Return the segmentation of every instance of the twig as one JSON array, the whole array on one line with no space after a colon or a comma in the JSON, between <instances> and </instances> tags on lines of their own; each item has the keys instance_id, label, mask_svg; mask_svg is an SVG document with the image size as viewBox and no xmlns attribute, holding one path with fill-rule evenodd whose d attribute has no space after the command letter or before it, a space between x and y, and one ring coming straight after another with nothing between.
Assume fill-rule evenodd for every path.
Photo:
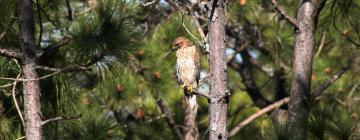
<instances>
[{"instance_id":1,"label":"twig","mask_svg":"<svg viewBox=\"0 0 360 140\"><path fill-rule=\"evenodd\" d=\"M141 4L145 7L151 5L158 1L159 0L155 0L145 3Z\"/></svg>"},{"instance_id":2,"label":"twig","mask_svg":"<svg viewBox=\"0 0 360 140\"><path fill-rule=\"evenodd\" d=\"M51 122L63 120L69 120L78 119L82 117L82 114L78 114L80 115L71 116L57 117L46 120L41 122L41 125L44 125Z\"/></svg>"},{"instance_id":3,"label":"twig","mask_svg":"<svg viewBox=\"0 0 360 140\"><path fill-rule=\"evenodd\" d=\"M174 118L173 118L172 114L164 102L161 98L157 98L156 101L156 102L162 113L166 116L166 120L171 129L174 134L175 135L181 140L183 140L184 139L182 134L180 130L175 122Z\"/></svg>"},{"instance_id":4,"label":"twig","mask_svg":"<svg viewBox=\"0 0 360 140\"><path fill-rule=\"evenodd\" d=\"M198 90L193 90L191 94L199 95L204 97L208 99L209 101L210 99L210 98L208 94L207 93L203 93L196 91Z\"/></svg>"},{"instance_id":5,"label":"twig","mask_svg":"<svg viewBox=\"0 0 360 140\"><path fill-rule=\"evenodd\" d=\"M197 28L197 30L202 39L203 42L201 43L206 43L206 37L204 32L200 24L197 16L196 15L196 14L191 6L189 2L186 2L186 7L188 10L192 18L193 25L194 24Z\"/></svg>"},{"instance_id":6,"label":"twig","mask_svg":"<svg viewBox=\"0 0 360 140\"><path fill-rule=\"evenodd\" d=\"M350 65L352 61L350 59L347 65L347 66L342 67L341 69L336 72L333 76L330 77L332 78L327 79L324 83L319 86L316 91L315 90L313 94L315 98L316 97L320 96L323 92L324 91L332 84L344 74L350 67Z\"/></svg>"},{"instance_id":7,"label":"twig","mask_svg":"<svg viewBox=\"0 0 360 140\"><path fill-rule=\"evenodd\" d=\"M154 121L158 120L164 117L165 117L167 116L163 114L161 115L160 115L154 118L152 118L146 121L146 123L150 123Z\"/></svg>"},{"instance_id":8,"label":"twig","mask_svg":"<svg viewBox=\"0 0 360 140\"><path fill-rule=\"evenodd\" d=\"M74 13L75 18L77 16L79 16L86 13L91 11L91 10L94 8L91 7L87 8L81 11Z\"/></svg>"},{"instance_id":9,"label":"twig","mask_svg":"<svg viewBox=\"0 0 360 140\"><path fill-rule=\"evenodd\" d=\"M259 64L261 63L256 60L257 59L250 58L250 62L253 66L267 75L267 76L272 77L274 76L274 69L270 67L268 67L262 64Z\"/></svg>"},{"instance_id":10,"label":"twig","mask_svg":"<svg viewBox=\"0 0 360 140\"><path fill-rule=\"evenodd\" d=\"M0 89L9 87L13 85L13 83L7 83L9 84L2 85L1 84Z\"/></svg>"},{"instance_id":11,"label":"twig","mask_svg":"<svg viewBox=\"0 0 360 140\"><path fill-rule=\"evenodd\" d=\"M21 56L19 52L16 50L1 48L0 49L0 56L2 56L10 58L20 59L20 55Z\"/></svg>"},{"instance_id":12,"label":"twig","mask_svg":"<svg viewBox=\"0 0 360 140\"><path fill-rule=\"evenodd\" d=\"M297 29L295 30L299 30L299 26L297 20L292 17L288 15L287 14L284 9L280 4L279 6L276 0L271 0L272 3L276 11L280 13L280 15L281 15L293 26L295 26L293 27Z\"/></svg>"},{"instance_id":13,"label":"twig","mask_svg":"<svg viewBox=\"0 0 360 140\"><path fill-rule=\"evenodd\" d=\"M194 36L186 26L184 22L185 21L182 21L182 25L185 29L188 34L194 39L195 39L198 44L201 45L202 45L202 42L195 36Z\"/></svg>"},{"instance_id":14,"label":"twig","mask_svg":"<svg viewBox=\"0 0 360 140\"><path fill-rule=\"evenodd\" d=\"M21 81L23 82L34 81L45 79L57 74L63 72L79 71L82 70L88 70L88 68L82 67L68 67L70 68L65 68L54 72L52 73L39 78L33 79L20 79L12 78L0 77L1 80L6 80Z\"/></svg>"},{"instance_id":15,"label":"twig","mask_svg":"<svg viewBox=\"0 0 360 140\"><path fill-rule=\"evenodd\" d=\"M8 29L12 26L13 22L15 22L15 19L17 19L12 16L10 20L10 21L7 26L3 32L1 32L0 37L0 42L6 34Z\"/></svg>"},{"instance_id":16,"label":"twig","mask_svg":"<svg viewBox=\"0 0 360 140\"><path fill-rule=\"evenodd\" d=\"M265 114L285 104L289 102L289 97L287 97L274 103L269 105L266 107L260 110L248 117L244 120L241 122L229 132L229 137L231 137L238 133L242 128L250 123L256 119L264 114Z\"/></svg>"},{"instance_id":17,"label":"twig","mask_svg":"<svg viewBox=\"0 0 360 140\"><path fill-rule=\"evenodd\" d=\"M288 103L289 101L289 97L286 97L272 104L271 104L245 119L245 120L241 122L235 127L230 131L229 136L230 137L235 135L244 127L253 121L257 118L283 105ZM349 68L351 63L351 59L350 58L348 65L342 68L337 72L329 79L324 82L319 86L317 90L312 93L314 95L315 99L321 95L327 88L344 74Z\"/></svg>"},{"instance_id":18,"label":"twig","mask_svg":"<svg viewBox=\"0 0 360 140\"><path fill-rule=\"evenodd\" d=\"M15 95L16 87L18 81L14 81L13 84L12 93L12 97L16 108L20 118L23 126L25 127L25 124L24 119L21 112L20 108L16 99L16 93ZM16 79L19 79L20 78L20 74L19 73Z\"/></svg>"},{"instance_id":19,"label":"twig","mask_svg":"<svg viewBox=\"0 0 360 140\"><path fill-rule=\"evenodd\" d=\"M60 40L54 43L43 49L42 50L40 54L38 55L41 56L45 54L49 54L55 51L59 48L66 45L71 41L70 38L66 37L65 37Z\"/></svg>"},{"instance_id":20,"label":"twig","mask_svg":"<svg viewBox=\"0 0 360 140\"><path fill-rule=\"evenodd\" d=\"M324 45L324 44L326 37L326 32L324 32L322 36L321 42L318 48L318 50L316 54L315 53L315 58L318 57Z\"/></svg>"},{"instance_id":21,"label":"twig","mask_svg":"<svg viewBox=\"0 0 360 140\"><path fill-rule=\"evenodd\" d=\"M27 136L23 136L16 139L17 140L21 140L25 138Z\"/></svg>"}]
</instances>

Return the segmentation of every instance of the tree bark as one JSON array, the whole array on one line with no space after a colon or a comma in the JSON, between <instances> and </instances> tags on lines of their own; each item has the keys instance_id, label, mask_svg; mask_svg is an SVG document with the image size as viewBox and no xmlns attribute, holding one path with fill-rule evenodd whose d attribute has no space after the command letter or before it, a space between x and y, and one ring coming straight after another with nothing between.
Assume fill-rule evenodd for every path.
<instances>
[{"instance_id":1,"label":"tree bark","mask_svg":"<svg viewBox=\"0 0 360 140\"><path fill-rule=\"evenodd\" d=\"M35 59L36 61L36 50L34 32L34 24L32 6L32 0L19 0L19 19L20 35L19 33L20 41L20 48L22 56L20 63L23 79L37 79L38 75L35 68L36 64ZM24 104L25 128L25 136L27 140L41 140L41 134L42 136L41 127L41 116L40 118L41 113L40 106L41 108L40 101L40 86L38 80L27 81L23 82Z\"/></svg>"},{"instance_id":2,"label":"tree bark","mask_svg":"<svg viewBox=\"0 0 360 140\"><path fill-rule=\"evenodd\" d=\"M289 106L289 115L290 130L295 140L302 140L307 139L307 122L309 115L310 110L311 86L312 65L313 55L313 50L315 43L315 31L318 15L325 1L311 0L299 0L299 6L297 16L297 21L299 26L299 30L295 34L295 45L293 57L293 66L291 88L291 92Z\"/></svg>"},{"instance_id":3,"label":"tree bark","mask_svg":"<svg viewBox=\"0 0 360 140\"><path fill-rule=\"evenodd\" d=\"M209 119L209 140L222 140L228 138L226 127L228 97L226 82L227 78L226 71L225 48L226 50L225 41L225 25L224 27L225 18L224 14L225 6L224 0L213 0L210 12L209 23L209 39L209 61L211 80L210 84L210 88Z\"/></svg>"},{"instance_id":4,"label":"tree bark","mask_svg":"<svg viewBox=\"0 0 360 140\"><path fill-rule=\"evenodd\" d=\"M196 98L196 95L190 95L186 97L185 98L184 107L185 111L184 128L184 140L197 140L199 136L198 127L196 119L198 110L198 106Z\"/></svg>"}]
</instances>

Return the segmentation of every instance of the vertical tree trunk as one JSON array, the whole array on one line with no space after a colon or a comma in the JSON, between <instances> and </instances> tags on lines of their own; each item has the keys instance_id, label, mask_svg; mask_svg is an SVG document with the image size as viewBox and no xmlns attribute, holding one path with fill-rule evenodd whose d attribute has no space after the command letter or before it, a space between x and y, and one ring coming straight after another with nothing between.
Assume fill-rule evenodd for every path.
<instances>
[{"instance_id":1,"label":"vertical tree trunk","mask_svg":"<svg viewBox=\"0 0 360 140\"><path fill-rule=\"evenodd\" d=\"M32 6L32 0L19 0L19 16L20 36L19 34L20 40L20 44L22 56L20 64L22 72L23 79L37 79L38 77L37 72L35 68L36 64L35 60L36 58L36 50L34 32L34 24ZM24 104L25 126L25 132L27 140L41 140L41 119L40 114L41 116L40 103L40 88L39 81L35 80L23 82Z\"/></svg>"},{"instance_id":2,"label":"vertical tree trunk","mask_svg":"<svg viewBox=\"0 0 360 140\"><path fill-rule=\"evenodd\" d=\"M184 126L185 126L184 131L184 140L197 140L199 136L198 130L197 121L196 119L198 110L198 106L196 98L196 95L189 95L188 97L184 97L186 98L184 104L185 113Z\"/></svg>"},{"instance_id":3,"label":"vertical tree trunk","mask_svg":"<svg viewBox=\"0 0 360 140\"><path fill-rule=\"evenodd\" d=\"M293 72L291 86L291 92L289 106L289 118L291 129L292 134L296 140L303 140L307 138L307 123L309 115L310 110L311 84L312 66L313 54L313 50L315 43L315 31L318 15L325 1L311 0L299 0L299 6L297 16L297 20L299 27L299 31L296 32L295 37L295 45L293 57Z\"/></svg>"},{"instance_id":4,"label":"vertical tree trunk","mask_svg":"<svg viewBox=\"0 0 360 140\"><path fill-rule=\"evenodd\" d=\"M209 140L218 140L227 139L226 121L227 117L227 110L228 96L226 92L227 89L226 84L227 77L226 73L226 69L225 50L226 49L225 42L225 28L224 26L225 18L224 14L225 6L224 0L213 0L210 12L209 23L209 39L209 61L211 80L210 86L210 90L209 117Z\"/></svg>"}]
</instances>

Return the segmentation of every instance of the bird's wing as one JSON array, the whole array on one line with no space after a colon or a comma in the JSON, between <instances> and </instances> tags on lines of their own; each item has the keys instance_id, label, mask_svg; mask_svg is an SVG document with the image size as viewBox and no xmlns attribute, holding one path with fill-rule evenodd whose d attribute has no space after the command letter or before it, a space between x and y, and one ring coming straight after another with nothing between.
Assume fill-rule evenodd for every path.
<instances>
[{"instance_id":1,"label":"bird's wing","mask_svg":"<svg viewBox=\"0 0 360 140\"><path fill-rule=\"evenodd\" d=\"M178 64L176 66L176 75L177 79L181 86L183 83L180 77L180 70Z\"/></svg>"},{"instance_id":2,"label":"bird's wing","mask_svg":"<svg viewBox=\"0 0 360 140\"><path fill-rule=\"evenodd\" d=\"M201 52L199 48L200 47L196 47L195 45L194 61L195 65L196 79L197 84L199 84L200 75L201 65L201 60L200 55L201 57Z\"/></svg>"}]
</instances>

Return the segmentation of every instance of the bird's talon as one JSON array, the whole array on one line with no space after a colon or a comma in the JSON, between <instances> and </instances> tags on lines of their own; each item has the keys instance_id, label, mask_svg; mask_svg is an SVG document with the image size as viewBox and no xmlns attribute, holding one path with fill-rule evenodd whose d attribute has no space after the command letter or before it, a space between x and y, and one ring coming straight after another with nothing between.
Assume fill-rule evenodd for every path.
<instances>
[{"instance_id":1,"label":"bird's talon","mask_svg":"<svg viewBox=\"0 0 360 140\"><path fill-rule=\"evenodd\" d=\"M179 87L184 88L185 86L185 84L183 84Z\"/></svg>"},{"instance_id":2,"label":"bird's talon","mask_svg":"<svg viewBox=\"0 0 360 140\"><path fill-rule=\"evenodd\" d=\"M192 93L193 91L193 89L191 85L188 90L189 90L189 93Z\"/></svg>"}]
</instances>

